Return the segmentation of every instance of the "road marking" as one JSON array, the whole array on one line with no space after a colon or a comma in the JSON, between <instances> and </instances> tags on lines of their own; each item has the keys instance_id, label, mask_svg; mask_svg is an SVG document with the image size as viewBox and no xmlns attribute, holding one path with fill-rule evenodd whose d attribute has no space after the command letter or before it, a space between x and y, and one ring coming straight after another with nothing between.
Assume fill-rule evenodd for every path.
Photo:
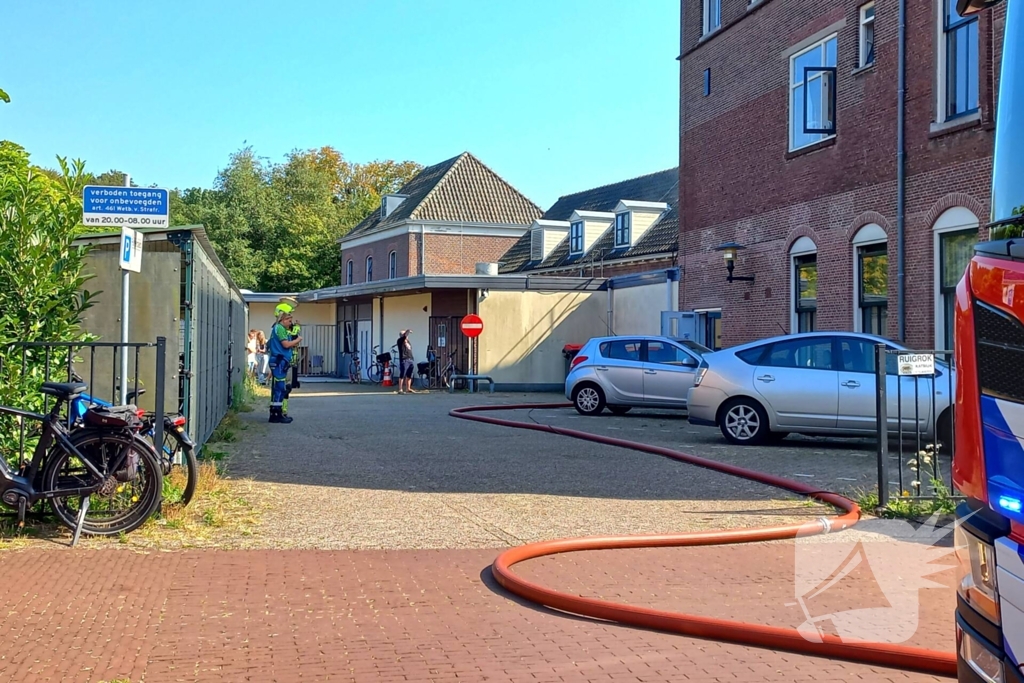
<instances>
[{"instance_id":1,"label":"road marking","mask_svg":"<svg viewBox=\"0 0 1024 683\"><path fill-rule=\"evenodd\" d=\"M792 476L808 478L812 478L815 476L812 474L802 474L796 473Z\"/></svg>"}]
</instances>

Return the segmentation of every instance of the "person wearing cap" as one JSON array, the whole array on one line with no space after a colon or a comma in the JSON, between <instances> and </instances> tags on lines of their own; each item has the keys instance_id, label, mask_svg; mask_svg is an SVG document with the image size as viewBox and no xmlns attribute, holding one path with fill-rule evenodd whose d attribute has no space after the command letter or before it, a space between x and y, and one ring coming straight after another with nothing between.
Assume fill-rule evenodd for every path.
<instances>
[{"instance_id":1,"label":"person wearing cap","mask_svg":"<svg viewBox=\"0 0 1024 683\"><path fill-rule=\"evenodd\" d=\"M269 422L289 424L294 420L285 413L285 403L289 390L287 382L293 354L293 348L301 342L301 336L293 337L288 331L293 326L292 307L289 303L281 303L275 308L276 321L271 330L268 346L272 379Z\"/></svg>"},{"instance_id":2,"label":"person wearing cap","mask_svg":"<svg viewBox=\"0 0 1024 683\"><path fill-rule=\"evenodd\" d=\"M414 363L412 347L409 337L411 330L408 329L401 332L396 344L399 355L399 394L408 393L420 393L412 390L412 380L414 368Z\"/></svg>"}]
</instances>

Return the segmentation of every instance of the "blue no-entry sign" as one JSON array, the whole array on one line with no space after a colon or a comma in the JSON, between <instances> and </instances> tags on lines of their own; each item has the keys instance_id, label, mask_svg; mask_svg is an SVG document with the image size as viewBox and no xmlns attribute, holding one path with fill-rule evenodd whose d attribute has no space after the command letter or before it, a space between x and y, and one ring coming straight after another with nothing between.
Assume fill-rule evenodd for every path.
<instances>
[{"instance_id":1,"label":"blue no-entry sign","mask_svg":"<svg viewBox=\"0 0 1024 683\"><path fill-rule=\"evenodd\" d=\"M169 226L169 198L167 189L106 186L86 186L83 191L83 224L89 226L102 226L127 227L135 229L146 228L164 228Z\"/></svg>"}]
</instances>

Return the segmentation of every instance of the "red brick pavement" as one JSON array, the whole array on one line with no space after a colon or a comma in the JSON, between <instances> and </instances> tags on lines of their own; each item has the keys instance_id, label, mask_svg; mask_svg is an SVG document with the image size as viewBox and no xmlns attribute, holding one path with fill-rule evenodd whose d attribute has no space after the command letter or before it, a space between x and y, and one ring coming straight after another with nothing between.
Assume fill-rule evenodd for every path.
<instances>
[{"instance_id":1,"label":"red brick pavement","mask_svg":"<svg viewBox=\"0 0 1024 683\"><path fill-rule=\"evenodd\" d=\"M487 570L497 551L198 551L144 554L123 550L31 550L1 554L0 639L6 651L0 658L0 680L33 683L37 681L90 682L127 678L133 683L175 681L528 681L535 683L561 681L934 681L933 677L700 640L613 625L537 609L496 593ZM542 559L523 566L521 571L552 586L613 599L760 622L795 626L803 617L784 603L791 601L793 546L773 543L759 546L603 552ZM913 644L951 650L953 597L951 590L924 590L920 629ZM842 593L851 606L875 599L869 588L855 587Z\"/></svg>"}]
</instances>

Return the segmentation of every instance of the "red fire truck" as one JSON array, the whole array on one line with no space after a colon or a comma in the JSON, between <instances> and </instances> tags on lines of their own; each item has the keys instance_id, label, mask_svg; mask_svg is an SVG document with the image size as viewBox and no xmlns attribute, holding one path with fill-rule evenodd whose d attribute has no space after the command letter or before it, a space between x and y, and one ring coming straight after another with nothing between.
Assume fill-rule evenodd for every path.
<instances>
[{"instance_id":1,"label":"red fire truck","mask_svg":"<svg viewBox=\"0 0 1024 683\"><path fill-rule=\"evenodd\" d=\"M958 569L956 628L959 682L1024 683L1024 238L1019 237L1024 208L1024 0L958 0L957 11L964 16L1005 2L1006 18L998 106L992 192L992 241L979 244L956 293L955 361L958 371L955 408L954 485L968 499L959 506L956 538Z\"/></svg>"}]
</instances>

